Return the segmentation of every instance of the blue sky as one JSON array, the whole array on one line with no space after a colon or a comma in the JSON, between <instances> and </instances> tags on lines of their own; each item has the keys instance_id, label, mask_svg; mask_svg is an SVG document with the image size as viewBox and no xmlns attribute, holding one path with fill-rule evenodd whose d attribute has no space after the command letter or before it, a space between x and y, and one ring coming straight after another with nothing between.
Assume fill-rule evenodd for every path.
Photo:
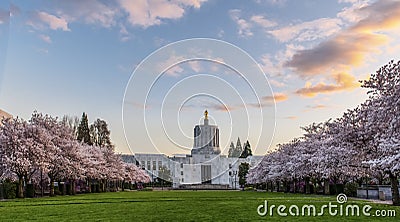
<instances>
[{"instance_id":1,"label":"blue sky","mask_svg":"<svg viewBox=\"0 0 400 222\"><path fill-rule=\"evenodd\" d=\"M301 135L300 126L340 116L346 109L354 107L366 98L366 91L359 88L357 81L365 78L391 59L397 60L400 47L400 1L314 0L259 0L237 1L177 0L119 0L111 1L87 0L83 1L0 1L0 108L10 113L27 119L34 110L61 116L65 114L81 116L82 112L87 112L91 122L98 118L106 119L109 124L117 151L124 153L135 152L163 152L169 154L189 151L176 148L176 143L190 148L193 126L201 121L204 109L208 109L212 118L220 126L222 143L228 144L240 136L243 142L248 138L258 154L264 154L269 146L276 119L276 128L271 147ZM208 38L221 40L240 48L249 54L264 71L269 84L264 84L266 88L256 90L263 102L271 103L262 107L263 114L257 115L259 110L246 112L240 104L244 98L246 105L251 105L250 89L227 68L212 62L203 61L181 64L171 68L157 82L155 94L150 94L150 103L146 105L127 100L125 124L127 132L125 139L122 118L124 95L127 86L128 98L139 89L130 89L129 81L133 72L144 59L159 48L178 41L191 38ZM201 96L191 97L201 85L218 82L218 78L233 85L239 92L238 98L216 86L209 87L220 90L212 91L214 97ZM184 79L183 86L174 88L172 97L167 95L168 88ZM163 123L164 119L167 133L175 143L169 143L165 133L159 130ZM154 73L136 72L151 80ZM146 114L148 130L139 122L143 121L143 114ZM190 76L199 77L198 82L190 83ZM161 109L164 98L169 108ZM155 65L167 63L166 59L157 61ZM177 61L180 53L169 56ZM272 101L273 97L276 102L276 111ZM225 98L222 104L218 98ZM230 58L220 58L226 62ZM253 75L245 72L246 77Z\"/></svg>"}]
</instances>

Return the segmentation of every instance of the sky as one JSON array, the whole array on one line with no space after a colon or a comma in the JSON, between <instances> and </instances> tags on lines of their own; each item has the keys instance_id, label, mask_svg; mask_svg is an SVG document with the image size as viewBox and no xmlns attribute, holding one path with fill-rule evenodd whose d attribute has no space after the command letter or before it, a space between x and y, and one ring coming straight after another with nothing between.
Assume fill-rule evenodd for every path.
<instances>
[{"instance_id":1,"label":"sky","mask_svg":"<svg viewBox=\"0 0 400 222\"><path fill-rule=\"evenodd\" d=\"M235 142L239 136L242 142L249 140L255 154L261 155L280 144L302 135L301 126L338 117L346 110L355 107L367 98L366 90L361 88L358 81L364 79L391 60L399 60L400 40L400 1L382 0L375 1L347 0L251 0L247 1L197 0L129 0L9 1L0 1L0 109L28 120L34 110L60 117L67 115L80 117L86 111L91 122L98 118L106 120L111 130L111 136L118 153L189 153L193 143L193 126L202 123L204 109L208 110L211 123L220 126L221 149L225 155L231 141Z\"/></svg>"}]
</instances>

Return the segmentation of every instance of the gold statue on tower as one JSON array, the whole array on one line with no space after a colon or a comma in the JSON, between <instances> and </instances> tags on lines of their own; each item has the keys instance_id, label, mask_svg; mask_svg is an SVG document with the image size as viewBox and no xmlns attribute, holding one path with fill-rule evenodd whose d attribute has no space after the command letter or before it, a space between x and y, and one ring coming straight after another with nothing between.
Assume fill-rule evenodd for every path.
<instances>
[{"instance_id":1,"label":"gold statue on tower","mask_svg":"<svg viewBox=\"0 0 400 222\"><path fill-rule=\"evenodd\" d=\"M208 119L208 112L209 111L205 110L204 115L205 115L205 119Z\"/></svg>"}]
</instances>

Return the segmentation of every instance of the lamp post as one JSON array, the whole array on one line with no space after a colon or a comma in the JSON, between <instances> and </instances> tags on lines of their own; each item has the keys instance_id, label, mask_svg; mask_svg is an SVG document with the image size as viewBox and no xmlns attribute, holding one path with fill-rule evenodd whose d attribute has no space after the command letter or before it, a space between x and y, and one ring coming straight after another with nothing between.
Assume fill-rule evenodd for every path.
<instances>
[{"instance_id":1,"label":"lamp post","mask_svg":"<svg viewBox=\"0 0 400 222\"><path fill-rule=\"evenodd\" d=\"M154 188L154 169L152 172L152 188Z\"/></svg>"}]
</instances>

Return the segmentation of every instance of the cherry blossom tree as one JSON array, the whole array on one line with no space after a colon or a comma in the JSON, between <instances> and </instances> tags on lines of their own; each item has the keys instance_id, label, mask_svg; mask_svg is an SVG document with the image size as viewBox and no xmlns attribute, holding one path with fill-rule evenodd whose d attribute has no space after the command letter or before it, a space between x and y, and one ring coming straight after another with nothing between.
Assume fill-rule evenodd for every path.
<instances>
[{"instance_id":1,"label":"cherry blossom tree","mask_svg":"<svg viewBox=\"0 0 400 222\"><path fill-rule=\"evenodd\" d=\"M398 181L400 175L398 170L399 160L398 155L400 152L400 145L399 141L400 135L400 119L398 114L400 111L400 61L397 62L391 61L382 67L367 80L363 81L362 87L370 89L369 94L369 111L366 115L368 114L370 126L380 129L375 131L374 147L366 152L369 157L367 163L371 164L375 170L380 170L390 177L392 189L392 199L394 205L400 205L400 199Z\"/></svg>"},{"instance_id":2,"label":"cherry blossom tree","mask_svg":"<svg viewBox=\"0 0 400 222\"><path fill-rule=\"evenodd\" d=\"M35 142L32 135L37 133L37 136L43 136L40 131L37 131L37 128L29 126L27 122L17 117L17 118L2 120L2 125L0 128L0 155L4 165L9 171L18 177L18 197L24 197L24 182L27 182L30 178L38 169L42 164L39 160L42 160L45 155L42 148L43 144Z\"/></svg>"},{"instance_id":3,"label":"cherry blossom tree","mask_svg":"<svg viewBox=\"0 0 400 222\"><path fill-rule=\"evenodd\" d=\"M143 170L136 166L135 164L131 163L125 163L123 164L124 166L124 181L128 182L132 182L136 183L140 182L145 183L149 183L151 180L150 176Z\"/></svg>"}]
</instances>

